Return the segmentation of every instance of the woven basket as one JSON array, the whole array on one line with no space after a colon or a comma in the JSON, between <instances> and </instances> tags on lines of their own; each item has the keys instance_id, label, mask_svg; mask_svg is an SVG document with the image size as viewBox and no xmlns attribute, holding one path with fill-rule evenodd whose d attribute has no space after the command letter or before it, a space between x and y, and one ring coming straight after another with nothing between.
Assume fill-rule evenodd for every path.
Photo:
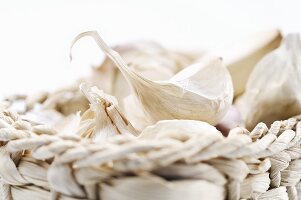
<instances>
[{"instance_id":1,"label":"woven basket","mask_svg":"<svg viewBox=\"0 0 301 200\"><path fill-rule=\"evenodd\" d=\"M69 200L73 199L136 200L147 200L154 199L159 200L184 199L188 200L211 199L301 199L301 148L300 144L301 134L301 123L297 117L282 121L273 122L269 130L264 123L260 123L250 132L243 128L236 128L231 130L229 136L223 138L216 135L184 133L176 137L168 134L164 134L152 139L145 139L121 136L112 137L105 142L97 142L74 135L64 136L43 125L39 125L25 121L15 112L3 109L0 113L0 176L1 200L31 200L56 199Z\"/></svg>"}]
</instances>

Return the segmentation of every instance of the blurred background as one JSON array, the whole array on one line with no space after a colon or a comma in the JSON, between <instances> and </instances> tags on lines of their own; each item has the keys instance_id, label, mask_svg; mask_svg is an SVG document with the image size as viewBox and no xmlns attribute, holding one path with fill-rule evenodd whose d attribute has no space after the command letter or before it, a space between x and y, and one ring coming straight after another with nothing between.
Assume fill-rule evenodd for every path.
<instances>
[{"instance_id":1,"label":"blurred background","mask_svg":"<svg viewBox=\"0 0 301 200\"><path fill-rule=\"evenodd\" d=\"M110 45L122 44L130 41L143 40L154 40L169 48L185 50L206 50L217 53L222 48L258 32L270 29L274 27L278 28L285 34L291 32L301 32L301 26L299 20L301 16L300 9L301 3L297 0L254 0L250 1L232 0L223 1L215 0L206 1L188 0L154 0L150 1L132 0L101 0L97 1L89 0L55 0L49 1L27 0L0 0L0 96L16 93L31 93L43 90L53 90L64 84L70 84L79 77L87 75L92 65L96 66L103 60L103 54L91 39L86 38L78 42L73 51L74 60L69 62L69 49L71 41L78 33L89 30L97 30Z\"/></svg>"}]
</instances>

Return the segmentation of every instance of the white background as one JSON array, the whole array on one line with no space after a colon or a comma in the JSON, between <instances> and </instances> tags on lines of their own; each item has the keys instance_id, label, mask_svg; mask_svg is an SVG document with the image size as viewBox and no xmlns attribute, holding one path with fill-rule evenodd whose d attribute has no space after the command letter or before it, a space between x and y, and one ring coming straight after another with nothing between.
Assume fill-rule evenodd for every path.
<instances>
[{"instance_id":1,"label":"white background","mask_svg":"<svg viewBox=\"0 0 301 200\"><path fill-rule=\"evenodd\" d=\"M71 83L78 77L88 74L90 66L96 66L101 60L103 56L91 39L84 39L77 44L73 52L74 62L69 63L69 44L78 33L88 30L98 30L110 45L145 39L157 41L170 48L185 49L208 49L213 51L224 45L255 32L276 27L280 28L284 33L301 31L301 5L298 0L254 0L250 1L240 0L227 0L223 1L213 0L208 1L178 0L104 0L97 1L81 0L51 0L47 1L35 0L0 0L0 96L15 93L30 93L42 90L52 90L62 85Z\"/></svg>"}]
</instances>

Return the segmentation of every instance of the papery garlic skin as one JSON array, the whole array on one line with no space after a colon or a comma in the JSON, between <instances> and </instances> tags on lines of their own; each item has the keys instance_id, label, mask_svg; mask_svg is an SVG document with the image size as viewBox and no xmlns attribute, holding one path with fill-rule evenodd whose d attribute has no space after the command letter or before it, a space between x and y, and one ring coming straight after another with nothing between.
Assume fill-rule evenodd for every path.
<instances>
[{"instance_id":1,"label":"papery garlic skin","mask_svg":"<svg viewBox=\"0 0 301 200\"><path fill-rule=\"evenodd\" d=\"M144 109L148 119L153 123L157 121L169 119L187 119L204 121L214 125L225 115L232 103L233 95L233 88L230 75L220 59L213 56L209 55L204 57L201 61L186 68L181 71L168 81L162 81L149 87L147 93L142 91L137 96L140 102L144 102L142 108Z\"/></svg>"},{"instance_id":2,"label":"papery garlic skin","mask_svg":"<svg viewBox=\"0 0 301 200\"><path fill-rule=\"evenodd\" d=\"M127 63L128 67L140 75L151 80L167 80L183 68L191 64L199 56L193 53L177 52L171 51L154 42L144 41L139 41L113 47L113 49L120 53L125 62ZM83 81L92 86L96 86L105 91L105 92L114 96L119 100L119 108L124 112L126 108L123 102L125 98L131 94L130 86L122 74L112 61L107 56L99 67L93 69L93 73Z\"/></svg>"},{"instance_id":3,"label":"papery garlic skin","mask_svg":"<svg viewBox=\"0 0 301 200\"><path fill-rule=\"evenodd\" d=\"M83 37L88 36L92 37L107 56L113 61L125 78L131 87L133 93L139 101L142 109L144 110L145 116L151 124L157 121L167 119L191 119L205 121L211 124L216 124L225 114L232 103L233 95L233 87L231 78L226 68L223 64L220 58L209 56L201 62L187 67L169 80L163 81L154 81L142 76L129 67L121 56L104 42L97 32L92 31L82 33L75 38L72 44L71 48L77 40Z\"/></svg>"},{"instance_id":4,"label":"papery garlic skin","mask_svg":"<svg viewBox=\"0 0 301 200\"><path fill-rule=\"evenodd\" d=\"M126 105L124 108L124 114L125 114L127 118L131 123L137 130L141 131L147 126L150 124L151 124L145 116L144 110L142 109L140 104L136 97L132 94L133 95L130 95L125 98L124 99L124 105Z\"/></svg>"},{"instance_id":5,"label":"papery garlic skin","mask_svg":"<svg viewBox=\"0 0 301 200\"><path fill-rule=\"evenodd\" d=\"M95 87L90 88L85 84L81 84L80 88L90 103L90 108L82 115L78 125L77 134L83 137L92 138L95 140L105 140L109 138L120 134L121 135L132 136L137 135L136 130L132 127L130 123L118 110L118 103L115 97L104 93L103 91L99 90Z\"/></svg>"},{"instance_id":6,"label":"papery garlic skin","mask_svg":"<svg viewBox=\"0 0 301 200\"><path fill-rule=\"evenodd\" d=\"M20 99L11 99L7 102L0 105L0 109L8 108L13 109L21 113L27 112L27 119L31 119L36 122L43 123L52 124L58 132L72 132L79 118L75 113L79 111L82 113L89 109L89 102L78 88L83 81L89 86L96 86L106 93L114 96L119 100L118 109L128 117L139 130L145 127L147 123L142 122L143 113L137 105L135 99L130 97L131 96L130 86L114 63L107 57L100 66L91 68L92 72L88 77L83 77L71 85L60 88L52 92L41 92L30 95ZM166 80L170 78L176 73L193 62L198 55L191 53L170 51L155 42L139 41L121 45L114 48L122 55L129 67L139 74L153 80Z\"/></svg>"},{"instance_id":7,"label":"papery garlic skin","mask_svg":"<svg viewBox=\"0 0 301 200\"><path fill-rule=\"evenodd\" d=\"M249 129L252 129L257 123L262 122L270 124L274 121L286 119L293 116L301 113L301 93L300 89L301 85L301 45L300 36L297 34L289 34L284 40L279 48L266 55L255 67L251 74L247 84L246 91L237 101L236 104L242 115L245 122L245 126Z\"/></svg>"}]
</instances>

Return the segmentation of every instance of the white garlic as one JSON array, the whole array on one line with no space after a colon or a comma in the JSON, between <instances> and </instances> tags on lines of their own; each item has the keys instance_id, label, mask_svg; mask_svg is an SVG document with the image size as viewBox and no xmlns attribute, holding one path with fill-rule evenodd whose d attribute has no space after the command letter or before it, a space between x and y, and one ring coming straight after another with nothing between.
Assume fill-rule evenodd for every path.
<instances>
[{"instance_id":1,"label":"white garlic","mask_svg":"<svg viewBox=\"0 0 301 200\"><path fill-rule=\"evenodd\" d=\"M209 56L203 59L201 63L197 63L186 68L181 71L169 80L165 81L153 81L141 76L128 67L126 63L118 53L110 48L95 31L91 31L80 34L76 37L72 45L81 38L86 36L90 36L94 38L98 45L104 52L116 65L131 86L133 92L141 104L146 117L151 125L157 121L167 119L193 119L205 121L211 124L216 124L225 114L232 103L233 95L233 88L231 78L226 68L223 64L220 58Z\"/></svg>"},{"instance_id":2,"label":"white garlic","mask_svg":"<svg viewBox=\"0 0 301 200\"><path fill-rule=\"evenodd\" d=\"M119 52L122 57L129 67L138 74L150 80L167 80L173 76L184 67L188 66L195 61L200 54L192 52L178 52L169 50L154 42L140 41L137 42L129 43L112 48ZM81 82L85 82L90 86L96 86L104 91L104 92L114 96L119 100L119 110L126 115L136 129L141 130L149 123L145 119L143 110L138 106L136 98L132 98L130 86L120 71L111 60L110 58L106 57L102 64L98 67L92 69L91 75L81 80Z\"/></svg>"},{"instance_id":3,"label":"white garlic","mask_svg":"<svg viewBox=\"0 0 301 200\"><path fill-rule=\"evenodd\" d=\"M206 135L215 136L220 139L223 138L222 134L213 126L205 122L194 120L162 120L153 125L147 127L143 130L139 136L139 138L147 139L151 139L158 138L156 139L171 138L176 138L179 140L185 140L185 138L198 136L199 135L204 136Z\"/></svg>"},{"instance_id":4,"label":"white garlic","mask_svg":"<svg viewBox=\"0 0 301 200\"><path fill-rule=\"evenodd\" d=\"M150 80L167 80L173 76L184 67L188 66L190 64L196 59L196 55L181 52L181 53L171 51L164 48L160 45L154 42L141 41L141 42L130 43L115 47L114 50L118 51L129 67L138 74ZM106 57L103 63L99 67L94 69L92 75L84 82L89 82L93 85L95 85L103 90L107 93L112 95L119 99L119 106L122 111L124 111L125 107L123 103L123 99L130 95L130 87L124 77L119 70L111 60L110 58Z\"/></svg>"},{"instance_id":5,"label":"white garlic","mask_svg":"<svg viewBox=\"0 0 301 200\"><path fill-rule=\"evenodd\" d=\"M140 103L134 95L130 95L125 98L124 99L124 114L125 114L127 118L131 123L137 130L141 131L146 127L149 125L149 121L145 118L145 115L143 109L141 109Z\"/></svg>"},{"instance_id":6,"label":"white garlic","mask_svg":"<svg viewBox=\"0 0 301 200\"><path fill-rule=\"evenodd\" d=\"M288 118L298 114L301 112L301 94L300 90L301 82L301 42L298 34L289 34L284 40L279 48L266 55L255 67L247 83L246 92L237 100L236 104L240 111L245 122L246 127L250 129L260 122L264 122L270 124L274 121Z\"/></svg>"},{"instance_id":7,"label":"white garlic","mask_svg":"<svg viewBox=\"0 0 301 200\"><path fill-rule=\"evenodd\" d=\"M80 83L84 82L89 86L96 86L108 94L115 96L119 101L118 107L120 111L126 115L140 131L144 126L141 117L144 113L137 106L135 98L130 98L130 87L120 71L110 59L106 57L102 64L98 67L92 67L92 72L88 77L84 77L69 86L64 87L50 93L46 92L40 92L23 98L15 97L19 99L11 99L5 107L16 108L23 113L26 111L30 113L30 118L37 120L37 116L42 119L50 123L61 133L69 133L76 128L77 121L81 118L73 113L80 111L85 112L89 107L89 102L82 92L78 90ZM139 41L118 46L114 48L119 51L127 63L134 71L143 76L153 80L165 80L170 78L183 67L187 66L195 60L197 55L193 53L176 52L168 50L156 43L152 42ZM0 105L0 109L5 106Z\"/></svg>"}]
</instances>

